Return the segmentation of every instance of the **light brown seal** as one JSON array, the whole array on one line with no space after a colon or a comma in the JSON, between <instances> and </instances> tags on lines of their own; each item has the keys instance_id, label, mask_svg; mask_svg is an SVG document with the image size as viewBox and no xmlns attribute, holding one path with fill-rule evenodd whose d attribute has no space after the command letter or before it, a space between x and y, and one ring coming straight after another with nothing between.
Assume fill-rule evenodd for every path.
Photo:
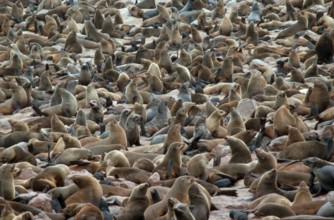
<instances>
[{"instance_id":1,"label":"light brown seal","mask_svg":"<svg viewBox=\"0 0 334 220\"><path fill-rule=\"evenodd\" d=\"M144 216L146 220L152 220L164 215L167 211L167 207L168 199L174 197L180 201L181 202L185 203L189 202L188 191L194 181L195 180L191 177L187 176L183 176L176 179L172 187L168 192L164 198L159 202L149 206L144 212Z\"/></svg>"},{"instance_id":2,"label":"light brown seal","mask_svg":"<svg viewBox=\"0 0 334 220\"><path fill-rule=\"evenodd\" d=\"M96 206L99 207L100 201L103 195L102 188L100 184L95 178L91 176L80 175L76 175L71 178L74 184L78 186L79 190L77 191L65 200L65 202L66 206L75 203L91 203Z\"/></svg>"}]
</instances>

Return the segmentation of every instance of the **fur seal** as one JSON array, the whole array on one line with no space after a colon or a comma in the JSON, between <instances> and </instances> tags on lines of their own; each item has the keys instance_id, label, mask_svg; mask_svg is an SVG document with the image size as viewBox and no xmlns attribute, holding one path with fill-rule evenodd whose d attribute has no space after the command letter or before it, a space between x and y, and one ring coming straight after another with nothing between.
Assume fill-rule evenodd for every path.
<instances>
[{"instance_id":1,"label":"fur seal","mask_svg":"<svg viewBox=\"0 0 334 220\"><path fill-rule=\"evenodd\" d=\"M90 176L78 175L76 175L71 178L74 184L76 184L79 189L78 191L77 191L65 200L65 202L66 206L70 204L77 203L91 203L97 207L99 207L101 198L102 198L103 194L101 185L99 183L94 177Z\"/></svg>"},{"instance_id":2,"label":"fur seal","mask_svg":"<svg viewBox=\"0 0 334 220\"><path fill-rule=\"evenodd\" d=\"M315 51L318 56L318 61L328 63L332 61L333 60L332 55L333 57L333 43L332 38L328 32L324 32L321 36L317 42L315 47Z\"/></svg>"},{"instance_id":3,"label":"fur seal","mask_svg":"<svg viewBox=\"0 0 334 220\"><path fill-rule=\"evenodd\" d=\"M260 217L265 216L271 215L276 216L280 218L291 216L294 216L295 214L293 210L290 207L283 205L272 203L267 203L262 205L255 211L255 215Z\"/></svg>"},{"instance_id":4,"label":"fur seal","mask_svg":"<svg viewBox=\"0 0 334 220\"><path fill-rule=\"evenodd\" d=\"M299 185L299 187L292 204L292 206L302 205L313 201L312 196L308 188L308 187L304 181L302 181Z\"/></svg>"},{"instance_id":5,"label":"fur seal","mask_svg":"<svg viewBox=\"0 0 334 220\"><path fill-rule=\"evenodd\" d=\"M270 194L262 195L264 196L258 198L251 202L252 203L247 204L247 208L250 209L256 209L262 205L268 203L272 203L279 204L287 206L291 206L291 202L285 197L281 195L274 193L268 193Z\"/></svg>"},{"instance_id":6,"label":"fur seal","mask_svg":"<svg viewBox=\"0 0 334 220\"><path fill-rule=\"evenodd\" d=\"M333 200L330 200L327 202L322 206L320 208L317 212L316 215L318 216L329 217L333 217L334 213L333 212Z\"/></svg>"},{"instance_id":7,"label":"fur seal","mask_svg":"<svg viewBox=\"0 0 334 220\"><path fill-rule=\"evenodd\" d=\"M2 151L0 157L0 162L5 163L13 163L25 161L30 163L33 165L37 165L37 161L31 153L22 149L22 148L16 145L9 147Z\"/></svg>"},{"instance_id":8,"label":"fur seal","mask_svg":"<svg viewBox=\"0 0 334 220\"><path fill-rule=\"evenodd\" d=\"M121 112L119 122L119 124L124 130L125 126L125 125L129 116L132 112L130 109L123 109Z\"/></svg>"},{"instance_id":9,"label":"fur seal","mask_svg":"<svg viewBox=\"0 0 334 220\"><path fill-rule=\"evenodd\" d=\"M122 214L115 216L115 219L120 220L124 219L125 220L127 219L132 220L136 219L143 218L144 212L146 208L150 205L150 202L148 197L146 193L149 186L149 184L147 183L142 183L135 187L132 191L130 196L126 202L125 206L124 211Z\"/></svg>"},{"instance_id":10,"label":"fur seal","mask_svg":"<svg viewBox=\"0 0 334 220\"><path fill-rule=\"evenodd\" d=\"M240 113L238 112L233 108L232 109L230 113L230 118L229 122L227 126L227 134L230 135L234 135L238 133L246 130L245 126L241 117Z\"/></svg>"},{"instance_id":11,"label":"fur seal","mask_svg":"<svg viewBox=\"0 0 334 220\"><path fill-rule=\"evenodd\" d=\"M256 95L261 94L263 94L266 86L267 86L267 82L262 74L258 71L257 71L253 73L252 73L250 78L247 84L246 92L243 92L242 97L245 98L251 98Z\"/></svg>"},{"instance_id":12,"label":"fur seal","mask_svg":"<svg viewBox=\"0 0 334 220\"><path fill-rule=\"evenodd\" d=\"M195 218L191 212L187 204L183 203L181 203L176 199L172 197L172 198L169 199L168 203L171 203L171 199L173 202L173 211L175 218L176 219L193 220L195 220Z\"/></svg>"},{"instance_id":13,"label":"fur seal","mask_svg":"<svg viewBox=\"0 0 334 220\"><path fill-rule=\"evenodd\" d=\"M209 217L210 210L213 210L214 207L212 203L210 194L209 193L203 186L196 182L194 182L190 188L188 192L190 201L190 205L189 205L191 213L192 213L196 220L197 219L208 219Z\"/></svg>"},{"instance_id":14,"label":"fur seal","mask_svg":"<svg viewBox=\"0 0 334 220\"><path fill-rule=\"evenodd\" d=\"M79 188L75 185L77 184L72 184L65 186L61 187L57 187L50 190L47 193L53 197L59 199L65 200L77 191L78 191Z\"/></svg>"},{"instance_id":15,"label":"fur seal","mask_svg":"<svg viewBox=\"0 0 334 220\"><path fill-rule=\"evenodd\" d=\"M15 219L16 220L33 220L33 214L30 212L29 211L21 213L22 214L16 215L14 210L8 202L4 198L0 198L0 202L1 206L5 206L2 209L1 215L2 219L7 220Z\"/></svg>"},{"instance_id":16,"label":"fur seal","mask_svg":"<svg viewBox=\"0 0 334 220\"><path fill-rule=\"evenodd\" d=\"M156 7L159 12L158 15L155 16L147 19L143 21L142 26L144 26L144 27L152 24L157 23L163 22L164 23L168 20L169 16L169 12L165 6L158 4L157 3Z\"/></svg>"},{"instance_id":17,"label":"fur seal","mask_svg":"<svg viewBox=\"0 0 334 220\"><path fill-rule=\"evenodd\" d=\"M177 199L181 202L186 203L189 201L188 191L192 184L193 184L194 180L192 177L186 176L181 176L176 179L172 187L168 192L164 198L159 202L151 205L145 210L144 214L144 218L147 220L152 220L164 215L167 211L168 198L169 199L173 197Z\"/></svg>"},{"instance_id":18,"label":"fur seal","mask_svg":"<svg viewBox=\"0 0 334 220\"><path fill-rule=\"evenodd\" d=\"M231 149L231 152L232 156L229 162L230 163L248 163L252 161L251 157L251 153L249 149L245 143L241 140L237 138L230 136L228 136L225 138Z\"/></svg>"},{"instance_id":19,"label":"fur seal","mask_svg":"<svg viewBox=\"0 0 334 220\"><path fill-rule=\"evenodd\" d=\"M68 148L61 152L61 153L55 160L55 164L61 164L70 165L71 161L81 160L88 159L93 159L94 157L93 153L89 150L84 148Z\"/></svg>"},{"instance_id":20,"label":"fur seal","mask_svg":"<svg viewBox=\"0 0 334 220\"><path fill-rule=\"evenodd\" d=\"M140 140L139 142L140 136L140 131L138 126L142 124L142 118L140 115L136 114L132 114L130 115L129 115L126 121L124 129L127 137L128 145L131 146L133 145L138 146L140 145Z\"/></svg>"},{"instance_id":21,"label":"fur seal","mask_svg":"<svg viewBox=\"0 0 334 220\"><path fill-rule=\"evenodd\" d=\"M277 172L275 169L271 169L263 174L260 179L257 185L255 193L255 198L258 198L269 193L276 193L282 195L286 197L292 202L294 198L296 193L295 191L288 192L290 191L284 191L278 188L277 185Z\"/></svg>"},{"instance_id":22,"label":"fur seal","mask_svg":"<svg viewBox=\"0 0 334 220\"><path fill-rule=\"evenodd\" d=\"M106 34L98 32L92 21L88 20L85 20L84 25L84 29L83 29L85 33L86 34L88 39L97 42L99 42L103 39L108 39L109 36Z\"/></svg>"},{"instance_id":23,"label":"fur seal","mask_svg":"<svg viewBox=\"0 0 334 220\"><path fill-rule=\"evenodd\" d=\"M100 145L115 144L120 144L124 146L128 146L127 142L127 138L126 134L124 130L118 123L115 119L112 119L110 122L110 132L109 136L105 139L104 139L84 145L85 148L90 148L94 146Z\"/></svg>"},{"instance_id":24,"label":"fur seal","mask_svg":"<svg viewBox=\"0 0 334 220\"><path fill-rule=\"evenodd\" d=\"M27 99L27 94L23 87L20 86L15 84L13 84L10 86L12 93L12 97L4 102L0 104L0 113L1 113L6 115L11 114L23 108L27 107L28 102L27 104L28 97Z\"/></svg>"},{"instance_id":25,"label":"fur seal","mask_svg":"<svg viewBox=\"0 0 334 220\"><path fill-rule=\"evenodd\" d=\"M52 116L51 121L51 131L54 132L58 132L67 133L67 129L65 127L64 123L59 119L57 115L53 115L55 116Z\"/></svg>"},{"instance_id":26,"label":"fur seal","mask_svg":"<svg viewBox=\"0 0 334 220\"><path fill-rule=\"evenodd\" d=\"M28 126L25 122L21 121L13 120L14 119L9 119L8 121L11 126L12 130L12 132L19 131L29 131L29 127Z\"/></svg>"},{"instance_id":27,"label":"fur seal","mask_svg":"<svg viewBox=\"0 0 334 220\"><path fill-rule=\"evenodd\" d=\"M127 167L119 167L115 168L111 168L109 172L110 173L105 173L110 176L114 176L117 178L123 178L125 179L136 183L139 184L147 182L147 181L151 175L151 173L137 168Z\"/></svg>"},{"instance_id":28,"label":"fur seal","mask_svg":"<svg viewBox=\"0 0 334 220\"><path fill-rule=\"evenodd\" d=\"M73 203L69 205L63 210L63 211L67 217L74 217L74 219L85 219L87 218L99 220L103 220L104 218L102 213L99 208L98 208L92 204L88 203L82 203L84 204L78 203Z\"/></svg>"},{"instance_id":29,"label":"fur seal","mask_svg":"<svg viewBox=\"0 0 334 220\"><path fill-rule=\"evenodd\" d=\"M333 187L330 183L332 176L333 178L332 173L333 165L330 163L326 161L316 157L310 157L303 160L303 163L308 166L312 169L311 176L310 180L309 181L310 188L312 191L314 184L314 178L317 177L319 184L319 188L316 194L316 195L320 195L322 192L331 191Z\"/></svg>"},{"instance_id":30,"label":"fur seal","mask_svg":"<svg viewBox=\"0 0 334 220\"><path fill-rule=\"evenodd\" d=\"M167 153L169 148L172 143L177 142L182 142L181 129L181 124L173 124L168 130L167 136L162 147L164 155L165 154Z\"/></svg>"},{"instance_id":31,"label":"fur seal","mask_svg":"<svg viewBox=\"0 0 334 220\"><path fill-rule=\"evenodd\" d=\"M167 179L179 177L181 173L182 159L181 157L183 148L184 148L185 144L180 142L174 142L170 144L168 149L160 164L153 169L153 172L166 171L162 173L166 173L166 177Z\"/></svg>"},{"instance_id":32,"label":"fur seal","mask_svg":"<svg viewBox=\"0 0 334 220\"><path fill-rule=\"evenodd\" d=\"M282 106L276 110L276 112L273 123L274 124L274 128L277 133L278 136L284 135L288 134L289 126L295 126L296 122L296 121L295 117L291 114L288 108L284 105Z\"/></svg>"},{"instance_id":33,"label":"fur seal","mask_svg":"<svg viewBox=\"0 0 334 220\"><path fill-rule=\"evenodd\" d=\"M141 158L137 159L133 164L133 167L136 168L144 170L150 172L152 172L155 166L153 162L150 160L146 158Z\"/></svg>"},{"instance_id":34,"label":"fur seal","mask_svg":"<svg viewBox=\"0 0 334 220\"><path fill-rule=\"evenodd\" d=\"M139 102L141 104L143 103L143 99L137 88L137 82L136 84L135 80L130 80L129 84L126 87L125 91L125 95L126 99L129 104L134 104L135 102Z\"/></svg>"},{"instance_id":35,"label":"fur seal","mask_svg":"<svg viewBox=\"0 0 334 220\"><path fill-rule=\"evenodd\" d=\"M314 84L313 88L308 96L305 97L305 103L308 104L308 102L311 106L311 110L313 108L315 108L316 113L319 113L323 111L328 107L329 103L329 95L328 88L325 83L324 83L319 80L318 80L314 82ZM315 115L314 115L315 117L317 116Z\"/></svg>"},{"instance_id":36,"label":"fur seal","mask_svg":"<svg viewBox=\"0 0 334 220\"><path fill-rule=\"evenodd\" d=\"M326 159L331 157L332 151L332 144L329 140L329 143L325 144L318 141L300 141L302 142L297 142L290 145L286 147L280 152L279 157L280 158L299 160L305 159L312 156L318 157L322 159Z\"/></svg>"},{"instance_id":37,"label":"fur seal","mask_svg":"<svg viewBox=\"0 0 334 220\"><path fill-rule=\"evenodd\" d=\"M87 119L96 122L98 124L102 123L104 118L104 114L102 105L96 100L93 100L89 101L90 111L88 115L87 114Z\"/></svg>"},{"instance_id":38,"label":"fur seal","mask_svg":"<svg viewBox=\"0 0 334 220\"><path fill-rule=\"evenodd\" d=\"M306 30L308 27L308 21L306 17L303 13L304 12L299 12L297 15L297 23L296 23L285 29L278 34L276 38L278 39L294 35L295 34L300 31Z\"/></svg>"},{"instance_id":39,"label":"fur seal","mask_svg":"<svg viewBox=\"0 0 334 220\"><path fill-rule=\"evenodd\" d=\"M227 130L219 125L222 118L225 114L225 112L221 110L215 110L206 120L206 126L210 132L212 136L212 137L219 138L224 138L227 134Z\"/></svg>"},{"instance_id":40,"label":"fur seal","mask_svg":"<svg viewBox=\"0 0 334 220\"><path fill-rule=\"evenodd\" d=\"M0 168L0 178L1 176L0 185L0 193L3 198L7 200L11 200L15 198L14 175L13 177L14 167L15 166L8 164L3 164Z\"/></svg>"},{"instance_id":41,"label":"fur seal","mask_svg":"<svg viewBox=\"0 0 334 220\"><path fill-rule=\"evenodd\" d=\"M118 150L114 150L107 153L104 153L102 154L103 162L107 162L109 164L107 164L108 166L117 167L130 167L129 161L128 160L125 156L124 153ZM109 172L107 171L106 171L107 173Z\"/></svg>"},{"instance_id":42,"label":"fur seal","mask_svg":"<svg viewBox=\"0 0 334 220\"><path fill-rule=\"evenodd\" d=\"M187 166L187 174L196 178L198 178L204 180L204 181L208 180L209 176L209 171L207 167L206 166L209 161L214 157L214 155L210 153L203 153L194 156L188 161Z\"/></svg>"},{"instance_id":43,"label":"fur seal","mask_svg":"<svg viewBox=\"0 0 334 220\"><path fill-rule=\"evenodd\" d=\"M28 151L34 155L36 155L42 153L47 153L50 146L50 150L53 150L54 145L49 143L50 142L44 141L39 141L38 139L34 138L33 138L29 140L28 145Z\"/></svg>"},{"instance_id":44,"label":"fur seal","mask_svg":"<svg viewBox=\"0 0 334 220\"><path fill-rule=\"evenodd\" d=\"M253 21L252 24L251 22L247 28L246 33L246 43L247 45L252 44L256 46L257 44L258 46L259 38L258 33L255 29Z\"/></svg>"},{"instance_id":45,"label":"fur seal","mask_svg":"<svg viewBox=\"0 0 334 220\"><path fill-rule=\"evenodd\" d=\"M47 191L53 188L61 186L64 186L64 181L67 174L69 174L70 170L69 169L66 165L58 164L59 165L50 166L46 168L34 178L33 179L31 184L31 188L35 191Z\"/></svg>"},{"instance_id":46,"label":"fur seal","mask_svg":"<svg viewBox=\"0 0 334 220\"><path fill-rule=\"evenodd\" d=\"M66 90L67 89L60 88L61 102L61 104L56 105L46 108L42 110L36 109L37 107L33 109L36 110L37 110L38 113L44 115L48 116L59 115L63 116L70 117L74 116L77 112L77 101L73 94Z\"/></svg>"}]
</instances>

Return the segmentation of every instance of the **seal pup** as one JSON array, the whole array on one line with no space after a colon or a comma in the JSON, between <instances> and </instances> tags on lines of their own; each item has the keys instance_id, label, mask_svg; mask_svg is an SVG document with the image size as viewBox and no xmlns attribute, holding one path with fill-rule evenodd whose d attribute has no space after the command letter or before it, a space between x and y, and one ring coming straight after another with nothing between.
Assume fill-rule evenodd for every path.
<instances>
[{"instance_id":1,"label":"seal pup","mask_svg":"<svg viewBox=\"0 0 334 220\"><path fill-rule=\"evenodd\" d=\"M130 146L134 145L136 146L140 146L140 131L138 126L142 124L142 118L140 115L136 114L133 114L129 115L126 121L124 129L127 137L129 147Z\"/></svg>"},{"instance_id":2,"label":"seal pup","mask_svg":"<svg viewBox=\"0 0 334 220\"><path fill-rule=\"evenodd\" d=\"M175 217L175 219L180 220L182 219L187 220L195 220L195 218L191 212L187 204L183 203L181 203L176 199L172 197L172 198L169 199L168 203L173 203L173 213Z\"/></svg>"},{"instance_id":3,"label":"seal pup","mask_svg":"<svg viewBox=\"0 0 334 220\"><path fill-rule=\"evenodd\" d=\"M0 185L0 194L3 198L7 200L11 200L15 198L15 194L14 177L13 175L15 166L13 165L7 164L3 164L0 168L0 178L1 176Z\"/></svg>"}]
</instances>

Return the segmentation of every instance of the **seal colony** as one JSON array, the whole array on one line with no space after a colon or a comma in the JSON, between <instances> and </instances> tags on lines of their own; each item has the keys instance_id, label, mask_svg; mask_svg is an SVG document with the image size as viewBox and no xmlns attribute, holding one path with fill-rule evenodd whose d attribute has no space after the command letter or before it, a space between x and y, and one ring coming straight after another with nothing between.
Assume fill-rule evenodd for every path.
<instances>
[{"instance_id":1,"label":"seal colony","mask_svg":"<svg viewBox=\"0 0 334 220\"><path fill-rule=\"evenodd\" d=\"M0 207L1 219L92 219L180 219L185 220L262 218L267 219L334 219L333 190L334 83L333 78L334 0L264 0L260 1L214 0L185 0L165 1L145 0L133 2L112 0L56 0L28 1L0 0L0 121Z\"/></svg>"}]
</instances>

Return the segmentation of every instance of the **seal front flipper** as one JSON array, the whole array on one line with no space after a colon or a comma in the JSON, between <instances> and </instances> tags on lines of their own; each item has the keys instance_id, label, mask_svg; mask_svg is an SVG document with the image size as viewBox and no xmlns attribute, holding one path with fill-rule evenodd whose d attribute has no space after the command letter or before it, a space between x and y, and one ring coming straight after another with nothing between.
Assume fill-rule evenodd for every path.
<instances>
[{"instance_id":1,"label":"seal front flipper","mask_svg":"<svg viewBox=\"0 0 334 220\"><path fill-rule=\"evenodd\" d=\"M31 102L32 109L36 112L35 113L39 115L40 116L45 116L45 115L34 102Z\"/></svg>"},{"instance_id":2,"label":"seal front flipper","mask_svg":"<svg viewBox=\"0 0 334 220\"><path fill-rule=\"evenodd\" d=\"M65 208L63 207L62 207L60 201L59 202L58 198L53 197L51 201L51 205L53 209L54 209L56 213L58 213L62 212L62 208Z\"/></svg>"},{"instance_id":3,"label":"seal front flipper","mask_svg":"<svg viewBox=\"0 0 334 220\"><path fill-rule=\"evenodd\" d=\"M104 217L104 220L113 220L114 218L111 212L110 211L108 206L109 206L106 200L102 198L100 202L99 209L100 207L100 210L102 213Z\"/></svg>"},{"instance_id":4,"label":"seal front flipper","mask_svg":"<svg viewBox=\"0 0 334 220\"><path fill-rule=\"evenodd\" d=\"M266 119L264 118L260 118L260 123L261 127L259 133L258 133L256 138L255 143L249 146L250 151L252 152L256 149L262 146L261 145L263 139L265 135L265 127Z\"/></svg>"},{"instance_id":5,"label":"seal front flipper","mask_svg":"<svg viewBox=\"0 0 334 220\"><path fill-rule=\"evenodd\" d=\"M152 202L154 202L151 204L157 203L161 201L161 198L157 190L155 189L151 191Z\"/></svg>"}]
</instances>

